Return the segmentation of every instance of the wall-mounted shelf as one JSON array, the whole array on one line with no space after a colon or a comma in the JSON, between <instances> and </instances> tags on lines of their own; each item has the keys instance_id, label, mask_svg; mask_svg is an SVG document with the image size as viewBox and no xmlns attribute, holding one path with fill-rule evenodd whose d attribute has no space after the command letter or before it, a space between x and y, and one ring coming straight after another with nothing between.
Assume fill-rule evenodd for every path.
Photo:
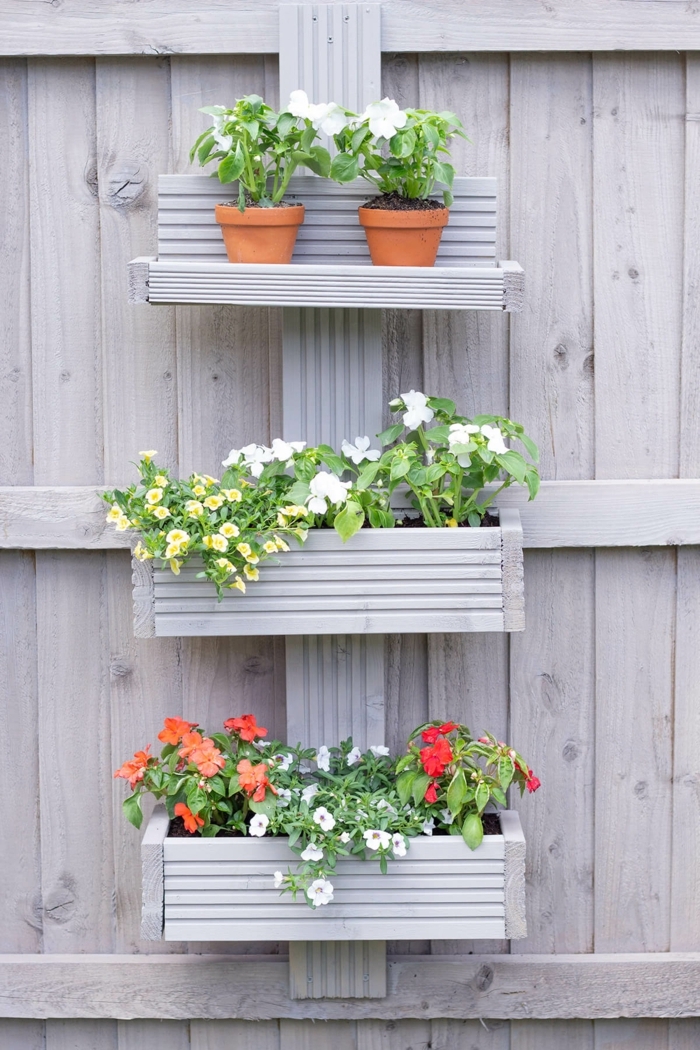
<instances>
[{"instance_id":1,"label":"wall-mounted shelf","mask_svg":"<svg viewBox=\"0 0 700 1050\"><path fill-rule=\"evenodd\" d=\"M291 265L230 264L226 260L220 229L214 218L214 203L227 199L233 191L206 176L173 175L159 178L158 258L138 257L129 264L129 301L157 304L248 304L278 306L504 310L512 312L521 309L524 272L517 262L496 262L496 180L491 178L460 178L455 181L455 197L449 223L444 232L435 268L372 267L363 230L357 220L357 208L371 195L362 179L345 187L311 176L296 176L291 180L289 198L305 204L306 212Z\"/></svg>"},{"instance_id":2,"label":"wall-mounted shelf","mask_svg":"<svg viewBox=\"0 0 700 1050\"><path fill-rule=\"evenodd\" d=\"M523 631L524 625L522 530L517 509L502 509L500 528L422 528L364 529L344 544L333 530L312 530L302 549L294 549L261 566L261 582L250 584L245 597L237 591L227 593L219 603L212 583L196 577L202 566L195 558L184 565L179 575L153 568L153 562L134 561L134 630L137 637L354 634Z\"/></svg>"}]
</instances>

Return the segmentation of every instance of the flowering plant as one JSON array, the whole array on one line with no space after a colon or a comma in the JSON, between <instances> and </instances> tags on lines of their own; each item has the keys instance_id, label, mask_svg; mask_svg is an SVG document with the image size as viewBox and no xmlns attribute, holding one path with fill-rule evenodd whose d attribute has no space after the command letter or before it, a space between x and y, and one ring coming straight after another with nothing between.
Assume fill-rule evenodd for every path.
<instances>
[{"instance_id":1,"label":"flowering plant","mask_svg":"<svg viewBox=\"0 0 700 1050\"><path fill-rule=\"evenodd\" d=\"M300 857L296 871L270 873L277 888L302 896L314 908L333 900L332 877L339 857L376 857L384 874L389 860L404 858L415 835L460 834L473 850L483 837L482 814L489 803L506 806L505 793L512 781L533 793L540 783L517 752L490 735L474 740L466 726L436 721L420 726L411 735L408 754L396 761L385 746L373 746L363 753L349 738L336 747L300 748L263 740L268 731L250 714L225 720L223 732L205 736L197 724L178 717L167 718L157 738L164 744L160 757L152 756L149 744L113 774L128 781L133 793L123 802L126 817L138 828L142 822L141 796L145 792L164 802L171 821L180 818L185 832L210 837L220 834L288 836L289 847ZM418 736L425 747L413 743Z\"/></svg>"},{"instance_id":2,"label":"flowering plant","mask_svg":"<svg viewBox=\"0 0 700 1050\"><path fill-rule=\"evenodd\" d=\"M352 117L333 137L339 152L330 166L330 177L340 183L350 182L360 176L374 185L381 194L396 194L403 198L425 200L433 191L437 182L443 186L443 198L446 206L451 205L453 198L451 193L455 172L449 160L449 141L456 136L466 137L461 122L454 113L415 109L401 110L393 99L385 98L379 102L371 103L362 115Z\"/></svg>"},{"instance_id":3,"label":"flowering plant","mask_svg":"<svg viewBox=\"0 0 700 1050\"><path fill-rule=\"evenodd\" d=\"M304 92L293 92L287 110L277 114L257 95L249 95L237 100L232 109L222 106L204 107L201 111L213 117L213 124L198 137L190 152L190 162L196 158L202 166L214 160L218 162L217 174L221 183L239 182L238 207L243 212L247 202L269 208L280 203L286 191L291 177L298 166L303 165L319 175L328 177L330 170L330 156L325 147L315 144L320 126L333 132L339 128L338 115L343 118L343 111L332 103L320 106L303 105Z\"/></svg>"}]
</instances>

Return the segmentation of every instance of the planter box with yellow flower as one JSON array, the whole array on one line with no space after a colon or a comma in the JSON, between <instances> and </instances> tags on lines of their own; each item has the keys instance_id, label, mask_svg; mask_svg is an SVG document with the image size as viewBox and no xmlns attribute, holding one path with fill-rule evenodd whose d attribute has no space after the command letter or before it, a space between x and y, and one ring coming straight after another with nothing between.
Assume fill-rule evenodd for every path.
<instances>
[{"instance_id":1,"label":"planter box with yellow flower","mask_svg":"<svg viewBox=\"0 0 700 1050\"><path fill-rule=\"evenodd\" d=\"M223 732L206 737L196 724L169 717L158 738L166 744L160 758L140 750L114 774L128 781L133 791L123 804L128 819L139 828L142 819L141 796L148 792L166 803L155 808L142 840L143 896L142 937L151 940L373 940L429 938L521 938L525 936L525 843L517 811L486 812L490 806L505 807L508 787L535 792L541 782L514 748L487 733L475 740L467 726L437 720L414 729L403 757L392 758L385 746L371 746L364 753L348 739L333 747L303 748L261 740L267 733L250 714L226 720Z\"/></svg>"},{"instance_id":2,"label":"planter box with yellow flower","mask_svg":"<svg viewBox=\"0 0 700 1050\"><path fill-rule=\"evenodd\" d=\"M324 445L315 448L275 439L270 447L252 444L230 452L222 481L198 474L177 482L153 463L154 452L142 453L140 485L105 494L112 506L107 517L120 529L137 529L142 536L134 549L135 632L138 637L210 635L413 633L523 630L524 626L522 533L517 509L494 510L492 500L513 481L527 485L532 499L540 482L534 466L504 442L520 441L533 459L537 450L518 423L495 416L459 417L453 402L410 391L391 403L392 411L404 413L401 421L379 436L386 450L371 449L368 437L343 442L341 455ZM396 511L396 497L408 493L411 518Z\"/></svg>"}]
</instances>

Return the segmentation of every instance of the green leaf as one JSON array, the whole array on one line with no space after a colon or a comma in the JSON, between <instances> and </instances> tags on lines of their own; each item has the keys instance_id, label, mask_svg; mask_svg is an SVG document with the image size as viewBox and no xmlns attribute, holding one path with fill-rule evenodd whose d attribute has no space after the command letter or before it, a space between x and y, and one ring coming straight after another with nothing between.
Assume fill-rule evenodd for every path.
<instances>
[{"instance_id":1,"label":"green leaf","mask_svg":"<svg viewBox=\"0 0 700 1050\"><path fill-rule=\"evenodd\" d=\"M271 820L275 811L276 805L274 797L266 797L262 802L249 801L249 808L255 813L266 815Z\"/></svg>"},{"instance_id":2,"label":"green leaf","mask_svg":"<svg viewBox=\"0 0 700 1050\"><path fill-rule=\"evenodd\" d=\"M447 793L447 806L452 814L456 815L462 807L467 791L467 787L465 775L463 769L458 769L449 785Z\"/></svg>"},{"instance_id":3,"label":"green leaf","mask_svg":"<svg viewBox=\"0 0 700 1050\"><path fill-rule=\"evenodd\" d=\"M412 789L412 794L414 801L417 805L423 800L431 778L426 774L418 774L414 781Z\"/></svg>"},{"instance_id":4,"label":"green leaf","mask_svg":"<svg viewBox=\"0 0 700 1050\"><path fill-rule=\"evenodd\" d=\"M386 446L395 442L404 429L404 423L400 423L394 425L377 435L378 439L382 446Z\"/></svg>"},{"instance_id":5,"label":"green leaf","mask_svg":"<svg viewBox=\"0 0 700 1050\"><path fill-rule=\"evenodd\" d=\"M297 118L288 112L284 112L279 115L276 127L281 138L286 138L290 130L295 127Z\"/></svg>"},{"instance_id":6,"label":"green leaf","mask_svg":"<svg viewBox=\"0 0 700 1050\"><path fill-rule=\"evenodd\" d=\"M204 164L206 161L215 143L214 135L208 135L201 143L197 149L197 157L200 164Z\"/></svg>"},{"instance_id":7,"label":"green leaf","mask_svg":"<svg viewBox=\"0 0 700 1050\"><path fill-rule=\"evenodd\" d=\"M228 792L229 797L240 791L240 779L237 773L230 777Z\"/></svg>"},{"instance_id":8,"label":"green leaf","mask_svg":"<svg viewBox=\"0 0 700 1050\"><path fill-rule=\"evenodd\" d=\"M358 128L353 134L351 139L350 148L353 153L357 152L357 151L365 140L371 133L369 128L366 124Z\"/></svg>"},{"instance_id":9,"label":"green leaf","mask_svg":"<svg viewBox=\"0 0 700 1050\"><path fill-rule=\"evenodd\" d=\"M473 528L480 528L482 519L480 513L476 511L472 511L468 514L467 518L469 525Z\"/></svg>"},{"instance_id":10,"label":"green leaf","mask_svg":"<svg viewBox=\"0 0 700 1050\"><path fill-rule=\"evenodd\" d=\"M535 464L539 462L539 451L537 446L533 440L523 433L519 435L519 439Z\"/></svg>"},{"instance_id":11,"label":"green leaf","mask_svg":"<svg viewBox=\"0 0 700 1050\"><path fill-rule=\"evenodd\" d=\"M397 480L405 476L409 471L411 467L411 463L409 460L401 458L396 458L391 462L390 476L391 480Z\"/></svg>"},{"instance_id":12,"label":"green leaf","mask_svg":"<svg viewBox=\"0 0 700 1050\"><path fill-rule=\"evenodd\" d=\"M415 770L407 770L398 777L396 784L396 788L402 806L405 806L409 801L412 795L413 786L417 775ZM410 759L412 756L404 756Z\"/></svg>"},{"instance_id":13,"label":"green leaf","mask_svg":"<svg viewBox=\"0 0 700 1050\"><path fill-rule=\"evenodd\" d=\"M321 460L326 463L335 474L341 476L346 468L342 460L334 451L329 449L328 451L321 451Z\"/></svg>"},{"instance_id":14,"label":"green leaf","mask_svg":"<svg viewBox=\"0 0 700 1050\"><path fill-rule=\"evenodd\" d=\"M135 793L125 799L122 804L123 811L127 819L138 829L142 826L143 814L141 806L141 799L139 791Z\"/></svg>"},{"instance_id":15,"label":"green leaf","mask_svg":"<svg viewBox=\"0 0 700 1050\"><path fill-rule=\"evenodd\" d=\"M454 169L452 165L435 161L433 165L433 172L436 180L440 183L445 185L449 188L452 187L454 179Z\"/></svg>"},{"instance_id":16,"label":"green leaf","mask_svg":"<svg viewBox=\"0 0 700 1050\"><path fill-rule=\"evenodd\" d=\"M535 498L538 493L540 485L540 478L538 473L533 469L527 471L525 478L529 493L529 499L531 500Z\"/></svg>"},{"instance_id":17,"label":"green leaf","mask_svg":"<svg viewBox=\"0 0 700 1050\"><path fill-rule=\"evenodd\" d=\"M352 500L348 500L339 514L335 515L334 526L336 531L344 543L361 529L364 522L365 516L363 509L359 504Z\"/></svg>"},{"instance_id":18,"label":"green leaf","mask_svg":"<svg viewBox=\"0 0 700 1050\"><path fill-rule=\"evenodd\" d=\"M426 482L431 485L445 474L447 469L444 464L437 463L426 468L425 473Z\"/></svg>"},{"instance_id":19,"label":"green leaf","mask_svg":"<svg viewBox=\"0 0 700 1050\"><path fill-rule=\"evenodd\" d=\"M238 179L243 171L245 164L245 157L239 141L236 147L235 153L229 153L220 163L218 169L218 176L221 183L229 183Z\"/></svg>"},{"instance_id":20,"label":"green leaf","mask_svg":"<svg viewBox=\"0 0 700 1050\"><path fill-rule=\"evenodd\" d=\"M497 454L495 458L497 463L505 469L522 485L525 481L527 470L527 464L520 454L512 450L502 454Z\"/></svg>"},{"instance_id":21,"label":"green leaf","mask_svg":"<svg viewBox=\"0 0 700 1050\"><path fill-rule=\"evenodd\" d=\"M480 814L481 813L489 801L490 795L490 790L488 785L485 781L481 781L477 786L475 794L475 803Z\"/></svg>"},{"instance_id":22,"label":"green leaf","mask_svg":"<svg viewBox=\"0 0 700 1050\"><path fill-rule=\"evenodd\" d=\"M492 786L491 793L498 803L503 806L507 806L507 800L505 795L503 791L499 788L495 786Z\"/></svg>"},{"instance_id":23,"label":"green leaf","mask_svg":"<svg viewBox=\"0 0 700 1050\"><path fill-rule=\"evenodd\" d=\"M380 469L380 463L376 461L367 464L362 470L355 483L355 487L360 490L365 489L370 485L371 485Z\"/></svg>"},{"instance_id":24,"label":"green leaf","mask_svg":"<svg viewBox=\"0 0 700 1050\"><path fill-rule=\"evenodd\" d=\"M300 459L295 462L294 470L295 472L295 478L297 481L310 482L316 474L316 467L314 463L306 459Z\"/></svg>"},{"instance_id":25,"label":"green leaf","mask_svg":"<svg viewBox=\"0 0 700 1050\"><path fill-rule=\"evenodd\" d=\"M331 160L330 153L324 148L320 146L315 146L309 150L310 158L305 162L307 167L316 174L324 178L328 178L330 174Z\"/></svg>"},{"instance_id":26,"label":"green leaf","mask_svg":"<svg viewBox=\"0 0 700 1050\"><path fill-rule=\"evenodd\" d=\"M434 411L441 411L450 416L454 416L456 409L456 404L450 399L434 397L429 397L427 399L427 403Z\"/></svg>"},{"instance_id":27,"label":"green leaf","mask_svg":"<svg viewBox=\"0 0 700 1050\"><path fill-rule=\"evenodd\" d=\"M333 180L342 184L350 182L357 178L359 174L359 162L358 158L347 154L339 153L334 157L330 167L330 178Z\"/></svg>"},{"instance_id":28,"label":"green leaf","mask_svg":"<svg viewBox=\"0 0 700 1050\"><path fill-rule=\"evenodd\" d=\"M466 844L471 850L475 850L481 843L483 839L483 825L480 816L475 813L469 813L465 819L462 828L462 835Z\"/></svg>"},{"instance_id":29,"label":"green leaf","mask_svg":"<svg viewBox=\"0 0 700 1050\"><path fill-rule=\"evenodd\" d=\"M448 425L440 425L432 428L426 431L425 435L430 442L443 444L448 441L450 430Z\"/></svg>"},{"instance_id":30,"label":"green leaf","mask_svg":"<svg viewBox=\"0 0 700 1050\"><path fill-rule=\"evenodd\" d=\"M414 151L416 144L416 134L411 128L408 128L395 134L390 140L389 146L391 154L398 158L405 158L410 156Z\"/></svg>"},{"instance_id":31,"label":"green leaf","mask_svg":"<svg viewBox=\"0 0 700 1050\"><path fill-rule=\"evenodd\" d=\"M499 760L498 767L498 775L503 791L506 791L510 785L514 774L514 764L512 758L505 756Z\"/></svg>"},{"instance_id":32,"label":"green leaf","mask_svg":"<svg viewBox=\"0 0 700 1050\"><path fill-rule=\"evenodd\" d=\"M226 787L223 779L219 776L215 776L208 782L213 792L220 796L226 795Z\"/></svg>"},{"instance_id":33,"label":"green leaf","mask_svg":"<svg viewBox=\"0 0 700 1050\"><path fill-rule=\"evenodd\" d=\"M451 191L445 189L443 192L443 202L445 207L450 208L454 202L454 196Z\"/></svg>"},{"instance_id":34,"label":"green leaf","mask_svg":"<svg viewBox=\"0 0 700 1050\"><path fill-rule=\"evenodd\" d=\"M297 481L290 489L287 493L287 497L290 503L296 505L304 505L306 500L310 494L310 491L308 482L301 481Z\"/></svg>"},{"instance_id":35,"label":"green leaf","mask_svg":"<svg viewBox=\"0 0 700 1050\"><path fill-rule=\"evenodd\" d=\"M370 507L368 513L369 520L372 528L395 528L396 520L391 512L380 509L376 507Z\"/></svg>"}]
</instances>

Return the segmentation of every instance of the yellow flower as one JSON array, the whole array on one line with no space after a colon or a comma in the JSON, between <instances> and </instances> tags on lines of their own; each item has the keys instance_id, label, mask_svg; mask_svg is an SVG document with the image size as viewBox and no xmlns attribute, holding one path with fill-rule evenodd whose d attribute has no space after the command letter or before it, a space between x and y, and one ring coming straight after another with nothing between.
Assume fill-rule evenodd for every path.
<instances>
[{"instance_id":1,"label":"yellow flower","mask_svg":"<svg viewBox=\"0 0 700 1050\"><path fill-rule=\"evenodd\" d=\"M279 527L284 528L289 524L289 520L282 512L278 512L277 517L277 522Z\"/></svg>"},{"instance_id":2,"label":"yellow flower","mask_svg":"<svg viewBox=\"0 0 700 1050\"><path fill-rule=\"evenodd\" d=\"M218 484L218 479L213 478L207 475L204 475L204 479L208 488L212 485Z\"/></svg>"},{"instance_id":3,"label":"yellow flower","mask_svg":"<svg viewBox=\"0 0 700 1050\"><path fill-rule=\"evenodd\" d=\"M230 502L240 502L242 498L242 494L239 489L225 489L221 490L226 499Z\"/></svg>"},{"instance_id":4,"label":"yellow flower","mask_svg":"<svg viewBox=\"0 0 700 1050\"><path fill-rule=\"evenodd\" d=\"M224 570L228 573L232 573L235 568L233 564L227 559L222 557L222 558L217 559L215 563L219 568Z\"/></svg>"},{"instance_id":5,"label":"yellow flower","mask_svg":"<svg viewBox=\"0 0 700 1050\"><path fill-rule=\"evenodd\" d=\"M190 480L191 484L200 484L204 483L205 479L204 477L196 473L191 475Z\"/></svg>"},{"instance_id":6,"label":"yellow flower","mask_svg":"<svg viewBox=\"0 0 700 1050\"><path fill-rule=\"evenodd\" d=\"M141 542L139 542L134 549L133 554L136 559L142 562L149 559L153 558L152 554L148 552Z\"/></svg>"},{"instance_id":7,"label":"yellow flower","mask_svg":"<svg viewBox=\"0 0 700 1050\"><path fill-rule=\"evenodd\" d=\"M202 543L209 549L213 549L224 553L228 548L228 540L222 536L217 534L215 535L209 535L204 537Z\"/></svg>"},{"instance_id":8,"label":"yellow flower","mask_svg":"<svg viewBox=\"0 0 700 1050\"><path fill-rule=\"evenodd\" d=\"M117 521L115 526L117 531L125 531L131 526L131 522L129 520L127 516L121 516Z\"/></svg>"},{"instance_id":9,"label":"yellow flower","mask_svg":"<svg viewBox=\"0 0 700 1050\"><path fill-rule=\"evenodd\" d=\"M162 498L163 494L163 490L160 488L151 488L146 494L145 499L148 504L153 505L159 503Z\"/></svg>"},{"instance_id":10,"label":"yellow flower","mask_svg":"<svg viewBox=\"0 0 700 1050\"><path fill-rule=\"evenodd\" d=\"M456 519L454 518L447 518L445 524L448 527L458 527L458 523Z\"/></svg>"},{"instance_id":11,"label":"yellow flower","mask_svg":"<svg viewBox=\"0 0 700 1050\"><path fill-rule=\"evenodd\" d=\"M244 542L242 542L237 545L236 550L240 553L246 558L253 552L249 544Z\"/></svg>"},{"instance_id":12,"label":"yellow flower","mask_svg":"<svg viewBox=\"0 0 700 1050\"><path fill-rule=\"evenodd\" d=\"M237 538L240 534L240 529L234 524L230 522L225 522L220 526L219 531L220 534L227 538Z\"/></svg>"},{"instance_id":13,"label":"yellow flower","mask_svg":"<svg viewBox=\"0 0 700 1050\"><path fill-rule=\"evenodd\" d=\"M203 505L198 500L188 500L185 504L185 508L189 517L190 516L196 518L201 516L204 511Z\"/></svg>"},{"instance_id":14,"label":"yellow flower","mask_svg":"<svg viewBox=\"0 0 700 1050\"><path fill-rule=\"evenodd\" d=\"M201 484L198 484L193 487L193 491L194 495L200 497L206 495L206 490L205 486Z\"/></svg>"},{"instance_id":15,"label":"yellow flower","mask_svg":"<svg viewBox=\"0 0 700 1050\"><path fill-rule=\"evenodd\" d=\"M163 506L156 506L152 512L157 519L162 520L171 515L171 513L169 509Z\"/></svg>"},{"instance_id":16,"label":"yellow flower","mask_svg":"<svg viewBox=\"0 0 700 1050\"><path fill-rule=\"evenodd\" d=\"M282 511L286 516L295 517L305 516L308 514L308 510L305 506L295 505L290 505L286 507Z\"/></svg>"},{"instance_id":17,"label":"yellow flower","mask_svg":"<svg viewBox=\"0 0 700 1050\"><path fill-rule=\"evenodd\" d=\"M180 545L189 543L190 535L185 531L180 529L174 529L167 534L166 539L168 543Z\"/></svg>"},{"instance_id":18,"label":"yellow flower","mask_svg":"<svg viewBox=\"0 0 700 1050\"><path fill-rule=\"evenodd\" d=\"M118 504L114 503L111 508L106 517L106 522L118 521L123 515L122 511Z\"/></svg>"},{"instance_id":19,"label":"yellow flower","mask_svg":"<svg viewBox=\"0 0 700 1050\"><path fill-rule=\"evenodd\" d=\"M257 568L253 568L248 564L244 566L244 573L247 579L251 581L255 582L259 580L259 571Z\"/></svg>"},{"instance_id":20,"label":"yellow flower","mask_svg":"<svg viewBox=\"0 0 700 1050\"><path fill-rule=\"evenodd\" d=\"M155 450L150 450L148 451L142 451L138 454L148 463L159 453Z\"/></svg>"},{"instance_id":21,"label":"yellow flower","mask_svg":"<svg viewBox=\"0 0 700 1050\"><path fill-rule=\"evenodd\" d=\"M213 495L208 497L204 501L204 506L211 510L215 510L222 506L224 502L223 496L218 495Z\"/></svg>"},{"instance_id":22,"label":"yellow flower","mask_svg":"<svg viewBox=\"0 0 700 1050\"><path fill-rule=\"evenodd\" d=\"M236 576L235 580L236 581L228 585L230 588L234 588L239 590L245 594L246 590L246 586L244 582L240 576Z\"/></svg>"},{"instance_id":23,"label":"yellow flower","mask_svg":"<svg viewBox=\"0 0 700 1050\"><path fill-rule=\"evenodd\" d=\"M254 553L249 554L244 556L247 562L254 565L258 563L260 559L258 555Z\"/></svg>"},{"instance_id":24,"label":"yellow flower","mask_svg":"<svg viewBox=\"0 0 700 1050\"><path fill-rule=\"evenodd\" d=\"M277 549L281 551L289 551L289 545L279 536L275 535L274 538Z\"/></svg>"},{"instance_id":25,"label":"yellow flower","mask_svg":"<svg viewBox=\"0 0 700 1050\"><path fill-rule=\"evenodd\" d=\"M181 554L182 549L180 544L174 543L170 543L167 547L165 553L165 558L171 558L177 555Z\"/></svg>"},{"instance_id":26,"label":"yellow flower","mask_svg":"<svg viewBox=\"0 0 700 1050\"><path fill-rule=\"evenodd\" d=\"M305 542L308 536L308 530L304 529L298 528L293 530L295 535L303 542Z\"/></svg>"},{"instance_id":27,"label":"yellow flower","mask_svg":"<svg viewBox=\"0 0 700 1050\"><path fill-rule=\"evenodd\" d=\"M264 551L269 554L276 553L277 549L277 545L274 541L268 540L263 546Z\"/></svg>"},{"instance_id":28,"label":"yellow flower","mask_svg":"<svg viewBox=\"0 0 700 1050\"><path fill-rule=\"evenodd\" d=\"M154 479L154 484L159 487L164 488L169 484L169 480L166 476L162 475L157 475Z\"/></svg>"},{"instance_id":29,"label":"yellow flower","mask_svg":"<svg viewBox=\"0 0 700 1050\"><path fill-rule=\"evenodd\" d=\"M175 575L179 575L181 562L178 561L177 558L170 558L170 566L171 570Z\"/></svg>"}]
</instances>

